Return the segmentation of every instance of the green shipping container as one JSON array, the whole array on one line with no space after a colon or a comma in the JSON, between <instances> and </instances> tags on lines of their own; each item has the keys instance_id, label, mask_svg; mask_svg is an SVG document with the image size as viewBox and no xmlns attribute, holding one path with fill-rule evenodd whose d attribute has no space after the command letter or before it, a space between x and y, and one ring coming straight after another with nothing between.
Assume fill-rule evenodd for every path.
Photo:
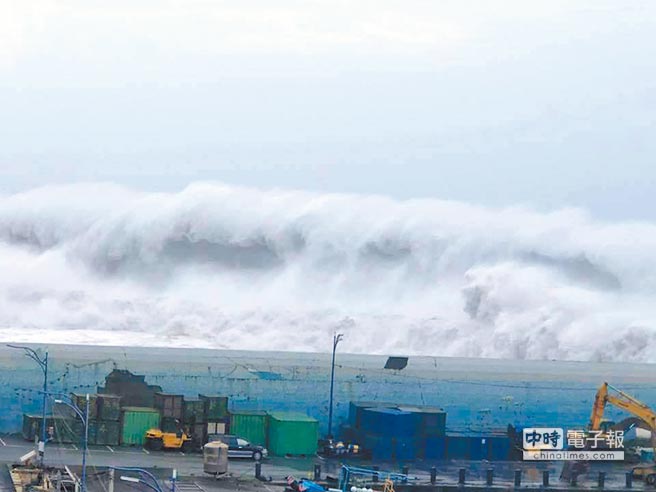
<instances>
[{"instance_id":1,"label":"green shipping container","mask_svg":"<svg viewBox=\"0 0 656 492\"><path fill-rule=\"evenodd\" d=\"M121 432L121 436L120 443L124 445L143 445L145 442L145 432L151 428L158 428L160 424L160 415L158 410L153 408L139 407L122 407Z\"/></svg>"},{"instance_id":2,"label":"green shipping container","mask_svg":"<svg viewBox=\"0 0 656 492\"><path fill-rule=\"evenodd\" d=\"M214 421L227 418L228 416L228 397L216 396L208 396L199 394L199 399L203 401L204 403L205 416L207 421Z\"/></svg>"},{"instance_id":3,"label":"green shipping container","mask_svg":"<svg viewBox=\"0 0 656 492\"><path fill-rule=\"evenodd\" d=\"M304 414L292 412L269 412L268 433L268 446L269 450L272 454L277 456L292 455L312 455L316 453L319 434L318 429L319 424L317 420Z\"/></svg>"},{"instance_id":4,"label":"green shipping container","mask_svg":"<svg viewBox=\"0 0 656 492\"><path fill-rule=\"evenodd\" d=\"M268 415L264 412L260 411L239 411L231 413L230 420L230 432L239 437L243 438L256 445L267 446Z\"/></svg>"}]
</instances>

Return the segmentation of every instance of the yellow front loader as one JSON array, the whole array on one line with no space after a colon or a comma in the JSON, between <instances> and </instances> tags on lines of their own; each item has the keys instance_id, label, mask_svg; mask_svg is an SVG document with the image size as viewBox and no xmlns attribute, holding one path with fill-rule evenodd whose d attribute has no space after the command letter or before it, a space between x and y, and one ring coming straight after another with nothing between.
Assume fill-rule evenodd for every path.
<instances>
[{"instance_id":1,"label":"yellow front loader","mask_svg":"<svg viewBox=\"0 0 656 492\"><path fill-rule=\"evenodd\" d=\"M160 429L150 429L145 433L146 440L145 444L146 448L156 451L164 449L166 450L171 449L180 450L184 452L188 452L191 451L193 446L191 437L184 432L180 430L177 432L164 432Z\"/></svg>"}]
</instances>

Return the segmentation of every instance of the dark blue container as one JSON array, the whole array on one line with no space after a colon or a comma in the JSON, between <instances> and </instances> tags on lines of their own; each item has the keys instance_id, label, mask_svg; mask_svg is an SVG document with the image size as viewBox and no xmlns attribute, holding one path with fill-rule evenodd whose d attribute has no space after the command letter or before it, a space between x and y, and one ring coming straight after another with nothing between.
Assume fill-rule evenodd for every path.
<instances>
[{"instance_id":1,"label":"dark blue container","mask_svg":"<svg viewBox=\"0 0 656 492\"><path fill-rule=\"evenodd\" d=\"M408 438L419 437L418 428L419 419L417 414L400 410L393 408L366 408L362 410L360 422L360 427L364 432L394 437Z\"/></svg>"},{"instance_id":2,"label":"dark blue container","mask_svg":"<svg viewBox=\"0 0 656 492\"><path fill-rule=\"evenodd\" d=\"M446 443L447 439L443 436L429 437L424 439L424 449L423 453L426 460L442 460L446 459L447 453L446 455L447 448Z\"/></svg>"},{"instance_id":3,"label":"dark blue container","mask_svg":"<svg viewBox=\"0 0 656 492\"><path fill-rule=\"evenodd\" d=\"M505 461L511 459L512 440L506 436L493 436L488 438L488 448L487 459L491 461Z\"/></svg>"},{"instance_id":4,"label":"dark blue container","mask_svg":"<svg viewBox=\"0 0 656 492\"><path fill-rule=\"evenodd\" d=\"M370 401L351 401L349 404L349 425L355 429L359 429L361 421L362 411L367 408L388 407L393 407L393 405L380 402Z\"/></svg>"},{"instance_id":5,"label":"dark blue container","mask_svg":"<svg viewBox=\"0 0 656 492\"><path fill-rule=\"evenodd\" d=\"M417 454L419 447L419 441L414 438L396 438L394 442L395 459L400 462L404 462L413 461L417 458Z\"/></svg>"},{"instance_id":6,"label":"dark blue container","mask_svg":"<svg viewBox=\"0 0 656 492\"><path fill-rule=\"evenodd\" d=\"M406 411L417 414L418 421L417 422L418 427L417 431L417 435L422 436L441 436L445 435L446 423L446 413L442 408L423 406L400 406L399 410Z\"/></svg>"},{"instance_id":7,"label":"dark blue container","mask_svg":"<svg viewBox=\"0 0 656 492\"><path fill-rule=\"evenodd\" d=\"M471 447L471 438L467 436L447 436L447 459L455 459L466 460L470 459Z\"/></svg>"},{"instance_id":8,"label":"dark blue container","mask_svg":"<svg viewBox=\"0 0 656 492\"><path fill-rule=\"evenodd\" d=\"M469 459L475 461L487 459L488 455L488 438L486 437L475 436L470 438L470 450Z\"/></svg>"},{"instance_id":9,"label":"dark blue container","mask_svg":"<svg viewBox=\"0 0 656 492\"><path fill-rule=\"evenodd\" d=\"M394 440L390 437L366 433L362 435L362 444L364 449L370 451L373 461L382 461L389 462L393 461L394 455Z\"/></svg>"}]
</instances>

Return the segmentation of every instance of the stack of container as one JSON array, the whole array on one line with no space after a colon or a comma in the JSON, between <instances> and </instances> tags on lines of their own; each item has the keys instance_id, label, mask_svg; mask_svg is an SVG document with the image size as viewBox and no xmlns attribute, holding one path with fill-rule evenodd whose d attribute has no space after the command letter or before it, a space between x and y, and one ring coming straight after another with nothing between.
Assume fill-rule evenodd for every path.
<instances>
[{"instance_id":1,"label":"stack of container","mask_svg":"<svg viewBox=\"0 0 656 492\"><path fill-rule=\"evenodd\" d=\"M271 454L278 456L294 455L295 456L307 456L316 454L319 434L318 433L318 421L304 414L293 412L268 412L268 449Z\"/></svg>"},{"instance_id":2,"label":"stack of container","mask_svg":"<svg viewBox=\"0 0 656 492\"><path fill-rule=\"evenodd\" d=\"M121 413L121 398L115 395L101 394L97 394L97 419L95 432L96 436L95 443L99 445L105 445L114 446L119 445L120 441L121 427L120 423Z\"/></svg>"},{"instance_id":3,"label":"stack of container","mask_svg":"<svg viewBox=\"0 0 656 492\"><path fill-rule=\"evenodd\" d=\"M354 440L372 454L372 459L380 461L398 461L405 462L428 456L437 458L437 451L444 448L444 438L446 427L446 413L440 408L417 406L399 406L377 402L351 402L349 416L349 427L347 428L348 440Z\"/></svg>"},{"instance_id":4,"label":"stack of container","mask_svg":"<svg viewBox=\"0 0 656 492\"><path fill-rule=\"evenodd\" d=\"M210 396L199 394L199 398L204 404L204 409L207 435L216 434L227 434L229 430L228 398L221 396Z\"/></svg>"},{"instance_id":5,"label":"stack of container","mask_svg":"<svg viewBox=\"0 0 656 492\"><path fill-rule=\"evenodd\" d=\"M88 444L96 444L97 419L98 413L98 399L96 394L89 394L88 415L86 415L87 407L87 395L79 393L71 393L70 398L72 402L82 414L87 416L88 422ZM74 442L82 442L84 438L85 428L83 421L77 415L73 415L72 430L72 434L74 437Z\"/></svg>"},{"instance_id":6,"label":"stack of container","mask_svg":"<svg viewBox=\"0 0 656 492\"><path fill-rule=\"evenodd\" d=\"M185 400L183 406L183 421L185 429L192 437L197 446L201 446L207 442L207 425L205 411L205 401L198 399L196 400Z\"/></svg>"},{"instance_id":7,"label":"stack of container","mask_svg":"<svg viewBox=\"0 0 656 492\"><path fill-rule=\"evenodd\" d=\"M158 392L154 394L154 406L160 413L161 418L160 427L162 431L168 433L177 431L183 421L183 407L184 399L183 395L171 394Z\"/></svg>"}]
</instances>

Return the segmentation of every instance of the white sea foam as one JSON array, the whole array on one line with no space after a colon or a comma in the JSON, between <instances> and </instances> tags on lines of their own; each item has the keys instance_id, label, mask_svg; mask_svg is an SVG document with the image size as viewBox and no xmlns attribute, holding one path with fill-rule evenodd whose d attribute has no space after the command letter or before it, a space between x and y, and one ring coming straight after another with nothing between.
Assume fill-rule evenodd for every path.
<instances>
[{"instance_id":1,"label":"white sea foam","mask_svg":"<svg viewBox=\"0 0 656 492\"><path fill-rule=\"evenodd\" d=\"M46 187L0 198L0 335L1 339L59 342L178 345L232 348L325 351L336 328L347 334L342 350L352 352L602 360L656 360L656 313L652 295L656 290L656 226L644 223L599 223L579 210L568 209L545 214L519 208L495 210L460 203L434 200L397 201L375 196L320 194L281 190L265 191L199 182L178 193L144 193L105 183Z\"/></svg>"}]
</instances>

